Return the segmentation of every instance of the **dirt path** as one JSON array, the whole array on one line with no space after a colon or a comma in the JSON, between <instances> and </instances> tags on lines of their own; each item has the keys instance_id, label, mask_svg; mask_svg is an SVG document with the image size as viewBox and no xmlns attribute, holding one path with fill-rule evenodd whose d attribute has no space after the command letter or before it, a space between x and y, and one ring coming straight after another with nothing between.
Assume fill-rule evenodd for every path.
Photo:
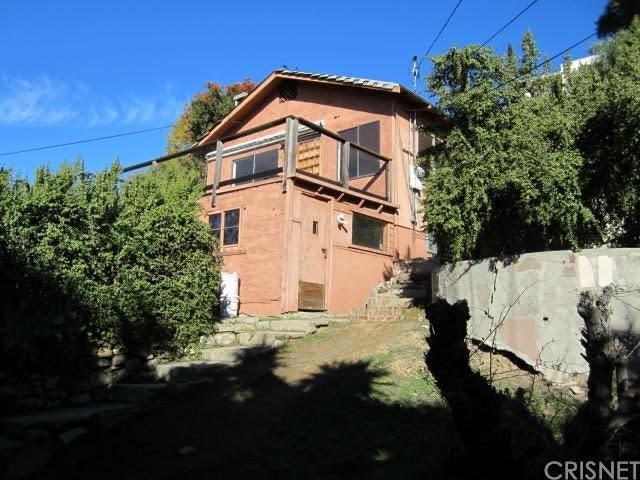
<instances>
[{"instance_id":1,"label":"dirt path","mask_svg":"<svg viewBox=\"0 0 640 480\"><path fill-rule=\"evenodd\" d=\"M288 383L294 383L319 372L322 365L328 365L344 362L354 362L388 352L393 349L408 349L413 351L424 348L424 338L427 330L421 325L411 320L406 321L383 323L357 323L342 325L333 325L326 330L297 342L291 343L280 357L281 363L274 373ZM416 361L423 365L421 352L417 352Z\"/></svg>"},{"instance_id":2,"label":"dirt path","mask_svg":"<svg viewBox=\"0 0 640 480\"><path fill-rule=\"evenodd\" d=\"M82 479L226 479L366 479L451 478L459 445L449 412L425 370L425 325L414 321L403 322L334 324L311 336L291 342L280 350L247 361L222 373L214 385L184 397L157 401L141 416L105 431L95 430L88 439L73 446L49 478ZM472 361L481 372L491 359L492 370L519 376L509 380L509 385L527 385L525 379L509 361L479 351Z\"/></svg>"},{"instance_id":3,"label":"dirt path","mask_svg":"<svg viewBox=\"0 0 640 480\"><path fill-rule=\"evenodd\" d=\"M415 440L421 411L400 411L369 399L377 376L363 360L399 348L412 352L409 364L423 365L421 347L425 329L414 321L379 324L335 324L310 337L292 342L278 352L258 358L232 369L211 388L182 399L161 401L155 404L142 416L104 432L97 432L86 441L74 446L61 468L66 478L154 478L255 478L333 478L329 474L358 458L368 466L376 451L369 452L368 444L398 443L400 437ZM360 478L355 469L352 476L343 472L338 478ZM315 465L313 472L298 473L310 463ZM340 432L356 429L346 436ZM322 476L314 475L328 468ZM390 424L379 431L386 421ZM436 413L439 422L443 415ZM419 449L423 447L411 440Z\"/></svg>"}]
</instances>

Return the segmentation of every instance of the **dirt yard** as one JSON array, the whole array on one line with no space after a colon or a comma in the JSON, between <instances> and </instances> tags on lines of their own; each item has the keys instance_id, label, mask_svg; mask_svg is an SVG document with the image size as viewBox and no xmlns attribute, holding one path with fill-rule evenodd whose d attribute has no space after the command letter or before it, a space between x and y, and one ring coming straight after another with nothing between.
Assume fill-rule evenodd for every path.
<instances>
[{"instance_id":1,"label":"dirt yard","mask_svg":"<svg viewBox=\"0 0 640 480\"><path fill-rule=\"evenodd\" d=\"M397 479L416 478L450 478L459 444L447 408L425 368L424 360L426 323L412 322L333 324L312 336L291 342L278 351L243 363L217 378L214 385L183 398L155 401L143 415L105 431L94 430L86 439L75 444L60 460L51 478L167 479L238 478L318 479L345 478ZM493 358L492 370L519 372L509 361ZM486 352L478 352L475 360L480 369L488 360ZM530 385L524 374L516 376L518 386Z\"/></svg>"}]
</instances>

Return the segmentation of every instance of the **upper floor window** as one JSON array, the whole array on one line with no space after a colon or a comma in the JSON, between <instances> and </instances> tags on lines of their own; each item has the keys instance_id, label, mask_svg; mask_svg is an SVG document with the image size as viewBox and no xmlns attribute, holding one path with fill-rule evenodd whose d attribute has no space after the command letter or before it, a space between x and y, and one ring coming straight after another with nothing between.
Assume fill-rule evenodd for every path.
<instances>
[{"instance_id":1,"label":"upper floor window","mask_svg":"<svg viewBox=\"0 0 640 480\"><path fill-rule=\"evenodd\" d=\"M223 212L211 214L209 217L209 224L212 232L217 239L220 245L234 245L238 244L239 236L239 225L240 209L234 209Z\"/></svg>"},{"instance_id":2,"label":"upper floor window","mask_svg":"<svg viewBox=\"0 0 640 480\"><path fill-rule=\"evenodd\" d=\"M277 175L278 161L278 150L275 149L264 152L255 154L235 160L233 163L233 178L236 179L235 184L247 183Z\"/></svg>"},{"instance_id":3,"label":"upper floor window","mask_svg":"<svg viewBox=\"0 0 640 480\"><path fill-rule=\"evenodd\" d=\"M380 149L380 121L369 123L339 132L340 135L352 143L356 143L375 152L379 153ZM380 160L376 157L351 147L349 158L349 178L355 178L375 174L380 168Z\"/></svg>"}]
</instances>

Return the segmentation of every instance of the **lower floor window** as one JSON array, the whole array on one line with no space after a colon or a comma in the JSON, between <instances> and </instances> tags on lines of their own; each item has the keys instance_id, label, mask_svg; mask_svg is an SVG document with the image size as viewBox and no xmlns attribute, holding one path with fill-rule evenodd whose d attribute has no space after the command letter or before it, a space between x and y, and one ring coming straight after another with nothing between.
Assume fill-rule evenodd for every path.
<instances>
[{"instance_id":1,"label":"lower floor window","mask_svg":"<svg viewBox=\"0 0 640 480\"><path fill-rule=\"evenodd\" d=\"M380 250L384 250L384 236L386 222L355 213L353 215L352 240L352 244Z\"/></svg>"},{"instance_id":2,"label":"lower floor window","mask_svg":"<svg viewBox=\"0 0 640 480\"><path fill-rule=\"evenodd\" d=\"M239 234L239 223L240 209L234 209L223 212L211 214L209 217L209 224L212 232L221 245L234 245L238 244Z\"/></svg>"}]
</instances>

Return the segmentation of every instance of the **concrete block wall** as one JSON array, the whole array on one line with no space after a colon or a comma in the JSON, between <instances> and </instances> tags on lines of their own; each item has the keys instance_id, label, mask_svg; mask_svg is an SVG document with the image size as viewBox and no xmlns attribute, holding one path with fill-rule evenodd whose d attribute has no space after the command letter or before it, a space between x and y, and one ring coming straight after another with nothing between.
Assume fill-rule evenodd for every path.
<instances>
[{"instance_id":1,"label":"concrete block wall","mask_svg":"<svg viewBox=\"0 0 640 480\"><path fill-rule=\"evenodd\" d=\"M612 301L613 317L611 322L612 330L632 338L640 338L640 248L628 249L589 249L578 252L560 251L530 253L502 261L494 258L443 265L438 272L435 293L450 302L467 300L470 312L469 335L475 339L512 353L552 379L588 371L588 365L582 357L581 332L584 323L576 311L581 290L615 284L620 287L620 294Z\"/></svg>"}]
</instances>

